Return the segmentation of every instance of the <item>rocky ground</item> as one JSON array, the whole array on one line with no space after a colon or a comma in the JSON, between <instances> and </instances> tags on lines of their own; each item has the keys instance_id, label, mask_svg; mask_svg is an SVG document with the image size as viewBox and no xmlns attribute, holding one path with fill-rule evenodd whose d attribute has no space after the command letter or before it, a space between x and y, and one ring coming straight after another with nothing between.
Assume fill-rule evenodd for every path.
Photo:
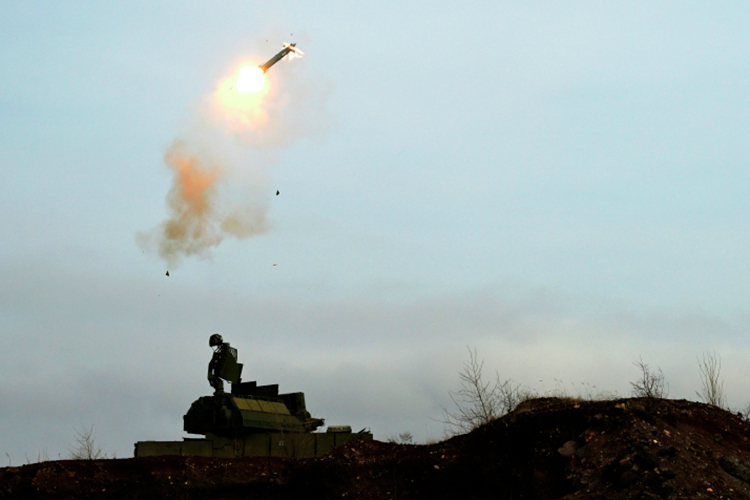
<instances>
[{"instance_id":1,"label":"rocky ground","mask_svg":"<svg viewBox=\"0 0 750 500\"><path fill-rule=\"evenodd\" d=\"M750 425L739 416L715 407L681 400L627 399L607 401L580 401L568 399L544 398L529 401L516 411L470 433L432 445L406 445L378 442L353 442L338 448L324 458L299 460L276 458L212 459L180 456L86 461L54 461L0 469L0 499L67 498L256 499L414 499L421 498L500 499L638 499L703 498L750 499Z\"/></svg>"}]
</instances>

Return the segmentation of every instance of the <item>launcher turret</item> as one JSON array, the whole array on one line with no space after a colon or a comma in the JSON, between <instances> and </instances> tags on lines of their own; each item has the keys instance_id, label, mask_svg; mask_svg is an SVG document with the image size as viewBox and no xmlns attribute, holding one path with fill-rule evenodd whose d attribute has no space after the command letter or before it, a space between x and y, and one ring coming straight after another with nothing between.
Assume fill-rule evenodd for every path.
<instances>
[{"instance_id":1,"label":"launcher turret","mask_svg":"<svg viewBox=\"0 0 750 500\"><path fill-rule=\"evenodd\" d=\"M217 333L209 338L209 345L215 350L208 367L208 379L215 392L212 396L204 396L194 401L183 418L183 428L187 433L202 435L206 438L186 438L181 442L163 442L149 441L135 443L135 457L173 454L223 457L250 456L272 456L309 457L322 456L338 445L356 439L372 440L372 434L364 429L358 433L352 433L350 426L329 426L326 433L314 432L324 425L324 419L312 417L306 408L304 392L279 394L278 384L258 385L255 381L241 382L242 364L238 362L238 352ZM224 381L231 383L231 392L224 392Z\"/></svg>"}]
</instances>

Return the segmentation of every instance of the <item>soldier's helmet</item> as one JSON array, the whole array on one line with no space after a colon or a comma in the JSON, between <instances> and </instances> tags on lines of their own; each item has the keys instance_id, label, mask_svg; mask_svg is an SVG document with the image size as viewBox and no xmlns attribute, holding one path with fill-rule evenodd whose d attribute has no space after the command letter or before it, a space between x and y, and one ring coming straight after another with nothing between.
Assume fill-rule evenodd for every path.
<instances>
[{"instance_id":1,"label":"soldier's helmet","mask_svg":"<svg viewBox=\"0 0 750 500\"><path fill-rule=\"evenodd\" d=\"M210 336L209 342L209 346L213 347L219 345L223 343L223 338L218 333Z\"/></svg>"}]
</instances>

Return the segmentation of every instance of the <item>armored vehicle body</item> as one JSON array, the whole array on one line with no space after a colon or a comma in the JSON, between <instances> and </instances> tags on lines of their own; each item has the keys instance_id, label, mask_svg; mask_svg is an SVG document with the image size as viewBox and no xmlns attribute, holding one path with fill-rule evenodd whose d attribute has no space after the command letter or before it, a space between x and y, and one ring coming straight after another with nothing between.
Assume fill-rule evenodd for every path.
<instances>
[{"instance_id":1,"label":"armored vehicle body","mask_svg":"<svg viewBox=\"0 0 750 500\"><path fill-rule=\"evenodd\" d=\"M330 426L325 433L315 431L324 425L324 419L311 417L306 408L304 394L300 392L279 394L278 385L259 385L255 382L241 382L242 364L237 362L237 351L216 334L211 337L209 344L216 349L209 364L208 381L215 390L213 395L201 397L193 403L183 418L185 431L190 434L204 435L204 439L186 438L182 441L142 441L135 444L135 456L176 455L191 455L216 457L263 456L312 457L324 455L336 446L355 439L372 440L372 434L365 430L353 434L349 426ZM224 392L223 381L231 382L231 393Z\"/></svg>"}]
</instances>

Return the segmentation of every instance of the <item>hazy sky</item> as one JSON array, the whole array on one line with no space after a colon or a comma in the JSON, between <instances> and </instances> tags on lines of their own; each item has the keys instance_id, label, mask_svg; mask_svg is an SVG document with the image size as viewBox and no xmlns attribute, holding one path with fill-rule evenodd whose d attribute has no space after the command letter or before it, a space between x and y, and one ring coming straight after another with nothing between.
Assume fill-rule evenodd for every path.
<instances>
[{"instance_id":1,"label":"hazy sky","mask_svg":"<svg viewBox=\"0 0 750 500\"><path fill-rule=\"evenodd\" d=\"M421 441L443 437L441 415L471 345L493 372L537 389L628 393L638 357L664 370L673 397L695 399L700 383L696 355L715 349L721 354L729 404L736 409L750 403L747 364L750 357L750 231L750 87L750 6L745 2L379 2L3 2L0 14L0 459L17 465L46 452L51 459L67 455L76 428L93 425L106 453L128 457L136 440L182 438L182 417L192 401L207 393L208 336L216 331L238 349L246 380L280 384L282 391L305 391L310 412L330 423L371 428L378 440L409 430ZM172 176L164 156L176 139L224 161L222 203L248 206L261 215L268 230L241 240L230 236L203 254L168 263L136 240L166 221ZM279 63L268 72L270 126L236 136L208 123L207 106L219 83L246 61L262 63L286 42L297 42L306 57Z\"/></svg>"}]
</instances>

